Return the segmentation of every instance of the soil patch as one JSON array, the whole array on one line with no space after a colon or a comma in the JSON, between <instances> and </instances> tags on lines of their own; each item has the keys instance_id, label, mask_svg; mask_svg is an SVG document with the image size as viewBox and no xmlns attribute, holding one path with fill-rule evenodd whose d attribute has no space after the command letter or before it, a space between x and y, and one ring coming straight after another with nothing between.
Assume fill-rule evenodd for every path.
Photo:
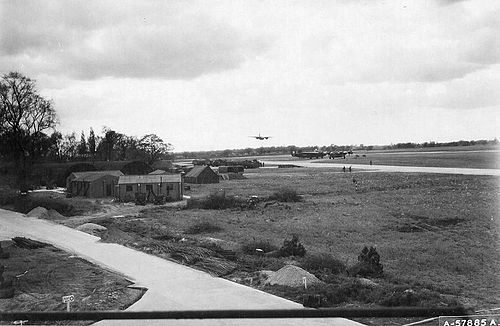
<instances>
[{"instance_id":1,"label":"soil patch","mask_svg":"<svg viewBox=\"0 0 500 326\"><path fill-rule=\"evenodd\" d=\"M10 258L0 260L0 264L5 266L4 277L14 277L15 293L12 299L0 299L0 311L63 311L67 308L60 298L65 295L75 295L75 300L71 306L72 311L111 310L124 309L140 299L145 290L129 288L132 283L123 276L103 269L80 258L73 256L50 245L34 249L21 248L11 241L2 241L1 244L4 251L10 253ZM74 324L88 324L88 322L75 322Z\"/></svg>"}]
</instances>

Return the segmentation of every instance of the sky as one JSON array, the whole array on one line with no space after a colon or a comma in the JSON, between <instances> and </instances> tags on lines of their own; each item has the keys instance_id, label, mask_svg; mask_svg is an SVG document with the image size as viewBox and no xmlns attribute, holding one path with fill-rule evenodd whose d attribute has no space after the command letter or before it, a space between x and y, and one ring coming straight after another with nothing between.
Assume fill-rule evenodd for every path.
<instances>
[{"instance_id":1,"label":"sky","mask_svg":"<svg viewBox=\"0 0 500 326\"><path fill-rule=\"evenodd\" d=\"M500 1L483 0L417 0L239 1L162 1L158 0L124 1L50 1L0 0L0 75L16 71L36 80L38 91L52 101L60 119L57 128L62 134L88 132L91 126L99 135L104 126L128 135L140 136L153 133L172 144L175 152L268 146L347 145L370 145L412 142L492 139L499 136L500 114ZM273 137L263 142L248 136L260 134Z\"/></svg>"}]
</instances>

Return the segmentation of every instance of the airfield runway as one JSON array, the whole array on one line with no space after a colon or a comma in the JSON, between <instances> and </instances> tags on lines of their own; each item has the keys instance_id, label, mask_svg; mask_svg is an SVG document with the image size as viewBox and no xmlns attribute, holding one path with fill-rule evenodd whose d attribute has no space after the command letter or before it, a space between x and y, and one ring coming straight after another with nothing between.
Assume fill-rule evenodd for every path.
<instances>
[{"instance_id":1,"label":"airfield runway","mask_svg":"<svg viewBox=\"0 0 500 326\"><path fill-rule=\"evenodd\" d=\"M279 161L263 160L262 162L268 167L282 165L293 165L311 168L328 168L341 169L344 167L348 168L351 167L353 171L360 170L379 172L395 172L418 173L456 174L469 175L479 175L500 176L500 169L486 169L464 168L433 167L398 166L380 165L353 164L331 163L320 163L314 160L299 160Z\"/></svg>"}]
</instances>

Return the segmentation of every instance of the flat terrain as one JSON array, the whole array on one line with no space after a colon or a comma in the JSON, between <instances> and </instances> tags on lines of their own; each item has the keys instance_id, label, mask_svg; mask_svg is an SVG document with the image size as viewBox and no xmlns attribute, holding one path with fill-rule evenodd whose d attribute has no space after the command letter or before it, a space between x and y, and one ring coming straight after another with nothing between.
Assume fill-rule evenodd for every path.
<instances>
[{"instance_id":1,"label":"flat terrain","mask_svg":"<svg viewBox=\"0 0 500 326\"><path fill-rule=\"evenodd\" d=\"M228 193L243 196L255 195L266 196L281 187L295 188L306 199L299 203L287 203L288 209L279 206L251 211L229 211L185 210L163 215L162 222L180 231L195 220L205 219L217 224L223 229L208 235L229 241L244 243L256 238L264 239L280 246L282 239L293 233L299 234L303 244L312 252L328 252L349 265L356 261L357 255L364 245L375 246L381 255L385 273L398 279L440 289L479 304L500 303L498 295L500 288L500 231L498 199L499 193L498 178L469 176L385 173L338 173L319 170L297 168L253 171L246 174L247 180L226 181L217 185L194 187L192 194L204 193L223 188Z\"/></svg>"},{"instance_id":2,"label":"flat terrain","mask_svg":"<svg viewBox=\"0 0 500 326\"><path fill-rule=\"evenodd\" d=\"M470 168L493 169L500 169L500 148L493 146L468 146L464 147L443 147L416 149L382 150L355 150L353 155L346 156L346 159L339 158L329 159L327 156L323 159L313 161L317 162L351 164L364 164L369 165L371 160L373 165L415 166L438 167ZM271 156L252 157L260 160L277 161L309 161L309 159L301 159L293 157L290 155L275 155Z\"/></svg>"},{"instance_id":3,"label":"flat terrain","mask_svg":"<svg viewBox=\"0 0 500 326\"><path fill-rule=\"evenodd\" d=\"M334 299L327 306L344 306L401 305L434 306L460 304L478 309L495 308L500 304L500 256L499 187L498 177L408 173L353 172L345 173L320 168L248 169L243 180L232 180L210 185L192 185L188 195L200 197L216 192L246 200L252 195L263 199L254 209L238 208L214 210L155 207L118 217L100 215L92 221L107 227L106 241L120 243L224 277L228 279L286 297L301 303L305 295L318 293L313 290L307 292L265 285L258 276L258 270L276 270L291 262L308 269L308 257L322 255L346 267L354 265L363 246L374 246L380 255L384 270L383 277L371 279L379 286L371 290L353 283L354 279L343 273L324 273L317 269L309 269L334 288ZM245 251L255 244L277 249L293 234L298 235L307 252L306 257L259 257ZM265 199L283 187L296 190L303 198L302 202L282 203ZM408 302L402 295L410 290L418 299ZM77 226L79 220L74 218L62 224ZM381 321L360 320L364 323L376 325Z\"/></svg>"}]
</instances>

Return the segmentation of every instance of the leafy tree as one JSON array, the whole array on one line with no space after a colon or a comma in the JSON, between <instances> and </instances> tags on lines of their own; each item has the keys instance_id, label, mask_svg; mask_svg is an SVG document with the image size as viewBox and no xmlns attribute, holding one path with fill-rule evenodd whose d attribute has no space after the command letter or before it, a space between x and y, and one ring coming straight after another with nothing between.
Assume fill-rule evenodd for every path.
<instances>
[{"instance_id":1,"label":"leafy tree","mask_svg":"<svg viewBox=\"0 0 500 326\"><path fill-rule=\"evenodd\" d=\"M88 152L87 144L84 132L82 131L80 142L78 146L78 153L80 157L85 157Z\"/></svg>"},{"instance_id":2,"label":"leafy tree","mask_svg":"<svg viewBox=\"0 0 500 326\"><path fill-rule=\"evenodd\" d=\"M94 160L96 153L96 139L95 134L92 128L90 128L90 130L88 138L88 150L90 155Z\"/></svg>"},{"instance_id":3,"label":"leafy tree","mask_svg":"<svg viewBox=\"0 0 500 326\"><path fill-rule=\"evenodd\" d=\"M57 117L51 101L44 98L38 94L35 85L35 81L17 72L11 72L8 74L4 75L0 81L0 151L3 155L8 154L12 155L18 164L20 182L25 182L27 172L32 163L37 159L40 154L41 144L45 143L47 135L44 132L54 128L57 123Z\"/></svg>"},{"instance_id":4,"label":"leafy tree","mask_svg":"<svg viewBox=\"0 0 500 326\"><path fill-rule=\"evenodd\" d=\"M71 160L77 157L78 151L78 144L76 140L76 136L74 132L73 133L65 135L62 139L61 141L60 148L61 157L65 159L66 160Z\"/></svg>"},{"instance_id":5,"label":"leafy tree","mask_svg":"<svg viewBox=\"0 0 500 326\"><path fill-rule=\"evenodd\" d=\"M172 149L172 145L169 143L165 143L161 138L154 134L150 134L143 136L140 140L138 144L138 148L146 155L146 161L150 164L161 159L167 158L170 150Z\"/></svg>"},{"instance_id":6,"label":"leafy tree","mask_svg":"<svg viewBox=\"0 0 500 326\"><path fill-rule=\"evenodd\" d=\"M101 154L102 159L107 161L111 161L115 160L115 154L116 146L119 141L123 136L115 131L107 127L103 128L104 137L98 146L98 150Z\"/></svg>"}]
</instances>

